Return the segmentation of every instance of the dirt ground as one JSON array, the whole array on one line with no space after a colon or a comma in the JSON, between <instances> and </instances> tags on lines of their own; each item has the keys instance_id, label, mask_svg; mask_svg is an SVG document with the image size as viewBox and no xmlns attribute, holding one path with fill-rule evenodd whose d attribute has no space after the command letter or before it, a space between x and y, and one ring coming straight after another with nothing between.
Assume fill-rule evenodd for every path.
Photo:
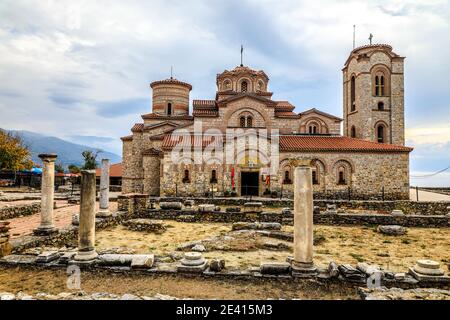
<instances>
[{"instance_id":1,"label":"dirt ground","mask_svg":"<svg viewBox=\"0 0 450 320\"><path fill-rule=\"evenodd\" d=\"M82 272L81 277L81 289L87 293L106 292L117 294L131 293L131 294L152 296L158 293L182 298L203 299L359 299L355 288L332 285L326 286L306 281L297 283L292 281L281 281L277 280L252 282L243 280L226 279L226 281L215 279L176 277L172 276L129 275L109 273L98 273ZM0 292L8 292L17 293L21 291L28 294L34 294L41 292L51 293L70 292L66 287L67 277L65 270L34 270L18 268L12 269L5 269L0 266Z\"/></svg>"},{"instance_id":2,"label":"dirt ground","mask_svg":"<svg viewBox=\"0 0 450 320\"><path fill-rule=\"evenodd\" d=\"M383 235L377 232L375 227L355 227L327 226L315 225L315 234L325 236L325 241L313 247L315 263L321 266L326 266L331 260L340 263L349 263L354 265L358 262L374 263L385 269L396 271L406 271L408 267L413 266L417 259L428 258L446 264L450 263L450 230L445 228L440 229L424 228L409 228L407 235L395 237ZM166 255L176 250L178 246L186 242L197 240L202 240L211 236L224 235L231 230L231 224L205 223L184 223L173 221L165 221L170 227L162 235L127 230L124 226L119 226L106 230L98 231L96 242L98 250L116 247L127 247L135 249L138 253L153 253L159 255ZM285 261L288 256L292 254L292 243L266 237L249 237L246 241L266 241L285 244L286 249L277 251L264 249L257 245L252 247L247 244L244 248L234 247L230 249L209 251L204 253L205 258L224 258L227 266L245 268L251 266L258 266L263 261ZM293 232L293 227L284 226L283 231Z\"/></svg>"}]
</instances>

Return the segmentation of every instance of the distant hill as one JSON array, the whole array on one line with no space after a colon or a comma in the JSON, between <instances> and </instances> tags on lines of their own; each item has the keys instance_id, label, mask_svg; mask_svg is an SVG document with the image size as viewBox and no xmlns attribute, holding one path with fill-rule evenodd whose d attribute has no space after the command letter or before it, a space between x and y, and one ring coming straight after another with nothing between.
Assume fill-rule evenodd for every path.
<instances>
[{"instance_id":1,"label":"distant hill","mask_svg":"<svg viewBox=\"0 0 450 320\"><path fill-rule=\"evenodd\" d=\"M78 166L84 164L83 158L81 153L86 150L91 150L96 152L100 151L100 149L78 144L72 143L59 138L42 135L34 132L18 130L6 130L9 132L20 135L25 143L29 148L32 154L32 159L36 164L41 164L40 158L37 156L42 153L56 153L58 157L56 162L62 164L66 167L71 164L74 164ZM116 154L104 151L101 151L97 157L97 161L100 162L102 158L108 158L112 164L121 162L121 157Z\"/></svg>"}]
</instances>

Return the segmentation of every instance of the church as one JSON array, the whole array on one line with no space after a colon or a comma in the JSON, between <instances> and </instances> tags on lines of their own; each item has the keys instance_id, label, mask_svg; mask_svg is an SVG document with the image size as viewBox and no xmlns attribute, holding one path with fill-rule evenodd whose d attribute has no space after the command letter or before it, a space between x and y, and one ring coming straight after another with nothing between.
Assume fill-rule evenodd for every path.
<instances>
[{"instance_id":1,"label":"church","mask_svg":"<svg viewBox=\"0 0 450 320\"><path fill-rule=\"evenodd\" d=\"M269 77L263 70L255 70L242 65L216 75L217 90L213 100L192 100L192 113L190 113L190 98L191 84L172 78L151 82L152 100L151 112L140 116L142 120L131 127L131 135L121 138L123 145L122 193L145 193L154 196L254 196L293 197L293 169L289 159L298 158L312 160L314 197L333 199L409 199L409 154L413 149L404 145L404 57L395 53L389 44L372 44L353 49L343 66L343 118L312 108L299 112L289 101L271 99L273 94L269 89Z\"/></svg>"}]
</instances>

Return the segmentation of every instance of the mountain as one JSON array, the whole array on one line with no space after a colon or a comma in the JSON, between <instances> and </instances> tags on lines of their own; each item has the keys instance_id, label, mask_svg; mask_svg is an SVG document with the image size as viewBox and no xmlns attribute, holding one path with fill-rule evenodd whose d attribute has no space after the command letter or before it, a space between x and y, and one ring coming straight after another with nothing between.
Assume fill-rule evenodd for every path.
<instances>
[{"instance_id":1,"label":"mountain","mask_svg":"<svg viewBox=\"0 0 450 320\"><path fill-rule=\"evenodd\" d=\"M112 164L121 162L121 158L119 155L105 151L101 151L100 149L83 145L77 144L58 138L39 134L34 132L18 130L7 130L7 131L20 136L31 151L33 163L41 164L41 159L37 156L42 153L56 153L58 156L56 163L60 163L66 167L71 164L74 164L80 167L84 162L81 153L86 150L90 150L95 152L99 152L97 158L97 162L100 162L102 158L108 158Z\"/></svg>"}]
</instances>

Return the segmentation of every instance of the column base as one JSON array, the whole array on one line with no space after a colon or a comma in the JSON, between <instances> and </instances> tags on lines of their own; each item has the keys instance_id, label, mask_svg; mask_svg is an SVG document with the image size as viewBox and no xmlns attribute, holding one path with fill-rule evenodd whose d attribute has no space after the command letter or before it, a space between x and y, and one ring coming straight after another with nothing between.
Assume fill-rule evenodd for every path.
<instances>
[{"instance_id":1,"label":"column base","mask_svg":"<svg viewBox=\"0 0 450 320\"><path fill-rule=\"evenodd\" d=\"M98 253L94 250L86 251L78 251L76 255L74 256L73 260L76 264L81 263L81 264L86 263L91 263L98 257Z\"/></svg>"},{"instance_id":2,"label":"column base","mask_svg":"<svg viewBox=\"0 0 450 320\"><path fill-rule=\"evenodd\" d=\"M39 226L39 227L33 230L33 234L39 236L47 236L56 234L59 232L57 228L53 226L47 227L43 226Z\"/></svg>"},{"instance_id":3,"label":"column base","mask_svg":"<svg viewBox=\"0 0 450 320\"><path fill-rule=\"evenodd\" d=\"M112 214L109 209L105 208L107 209L102 209L100 208L98 212L97 210L96 217L99 218L103 218L110 217Z\"/></svg>"},{"instance_id":4,"label":"column base","mask_svg":"<svg viewBox=\"0 0 450 320\"><path fill-rule=\"evenodd\" d=\"M292 259L291 266L292 270L292 274L293 276L302 277L306 277L313 276L317 274L317 269L315 265L311 262L311 263L300 262L293 260Z\"/></svg>"}]
</instances>

